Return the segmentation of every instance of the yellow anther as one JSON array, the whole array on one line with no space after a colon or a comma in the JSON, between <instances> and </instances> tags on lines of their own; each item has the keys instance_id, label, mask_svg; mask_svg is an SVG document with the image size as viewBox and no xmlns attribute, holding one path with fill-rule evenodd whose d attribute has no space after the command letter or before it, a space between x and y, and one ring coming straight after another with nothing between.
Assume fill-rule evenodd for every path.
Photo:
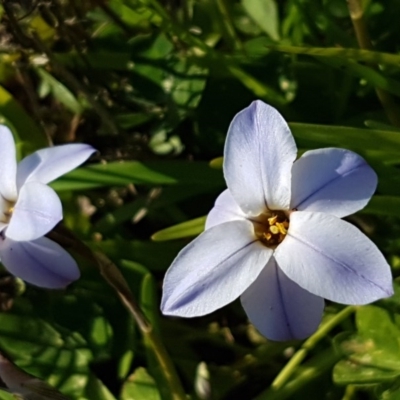
<instances>
[{"instance_id":1,"label":"yellow anther","mask_svg":"<svg viewBox=\"0 0 400 400\"><path fill-rule=\"evenodd\" d=\"M271 233L267 232L264 232L263 235L263 236L268 242L272 237Z\"/></svg>"},{"instance_id":2,"label":"yellow anther","mask_svg":"<svg viewBox=\"0 0 400 400\"><path fill-rule=\"evenodd\" d=\"M257 227L256 234L262 243L266 246L273 249L277 247L285 238L287 234L289 226L289 220L286 212L282 211L277 211L272 213L267 216L263 215L263 218L259 219Z\"/></svg>"},{"instance_id":3,"label":"yellow anther","mask_svg":"<svg viewBox=\"0 0 400 400\"><path fill-rule=\"evenodd\" d=\"M275 224L281 234L286 235L287 231L283 223L276 222L278 223Z\"/></svg>"},{"instance_id":4,"label":"yellow anther","mask_svg":"<svg viewBox=\"0 0 400 400\"><path fill-rule=\"evenodd\" d=\"M268 218L268 222L270 226L275 225L276 221L277 221L278 217L279 216L275 215L272 217Z\"/></svg>"},{"instance_id":5,"label":"yellow anther","mask_svg":"<svg viewBox=\"0 0 400 400\"><path fill-rule=\"evenodd\" d=\"M271 226L270 225L269 229L271 233L275 235L279 233L279 230L277 226L275 225Z\"/></svg>"},{"instance_id":6,"label":"yellow anther","mask_svg":"<svg viewBox=\"0 0 400 400\"><path fill-rule=\"evenodd\" d=\"M7 215L5 216L10 217L12 214L14 210L14 207L10 207L7 211L4 211L4 215Z\"/></svg>"}]
</instances>

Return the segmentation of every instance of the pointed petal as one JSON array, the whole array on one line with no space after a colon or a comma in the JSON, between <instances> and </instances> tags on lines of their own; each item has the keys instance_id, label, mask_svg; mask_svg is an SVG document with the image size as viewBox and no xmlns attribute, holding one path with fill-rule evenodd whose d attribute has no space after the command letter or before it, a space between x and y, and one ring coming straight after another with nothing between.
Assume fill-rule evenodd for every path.
<instances>
[{"instance_id":1,"label":"pointed petal","mask_svg":"<svg viewBox=\"0 0 400 400\"><path fill-rule=\"evenodd\" d=\"M19 163L17 173L17 184L19 189L25 182L35 181L43 183L48 183L68 172L74 169L88 159L96 150L89 145L83 144L67 144L58 146L42 149L26 157Z\"/></svg>"},{"instance_id":2,"label":"pointed petal","mask_svg":"<svg viewBox=\"0 0 400 400\"><path fill-rule=\"evenodd\" d=\"M22 279L27 282L40 287L51 288L63 288L73 281L77 280L80 275L78 267L74 259L60 246L56 243L45 237L31 241L18 242L7 238L0 240L0 256L3 264L10 273Z\"/></svg>"},{"instance_id":3,"label":"pointed petal","mask_svg":"<svg viewBox=\"0 0 400 400\"><path fill-rule=\"evenodd\" d=\"M285 275L278 266L273 256L254 283L242 294L241 299L242 304L250 320L257 329L265 336L269 339L279 341L298 339L303 339L311 335L318 327L322 317L324 306L324 302L323 298L316 296L305 290L289 279Z\"/></svg>"},{"instance_id":4,"label":"pointed petal","mask_svg":"<svg viewBox=\"0 0 400 400\"><path fill-rule=\"evenodd\" d=\"M0 178L0 194L6 199L10 201L15 201L17 197L16 176L17 165L16 160L16 152L14 139L12 134L9 128L3 125L0 125Z\"/></svg>"},{"instance_id":5,"label":"pointed petal","mask_svg":"<svg viewBox=\"0 0 400 400\"><path fill-rule=\"evenodd\" d=\"M246 219L246 216L239 206L235 201L230 192L229 189L227 189L219 195L216 201L214 206L208 215L206 220L205 229L208 229L216 225L226 222L237 220L242 220Z\"/></svg>"},{"instance_id":6,"label":"pointed petal","mask_svg":"<svg viewBox=\"0 0 400 400\"><path fill-rule=\"evenodd\" d=\"M298 211L291 214L290 219L290 224L287 236L275 251L275 257L280 267L287 276L303 288L318 296L343 304L366 304L393 294L392 279L390 268L385 259L375 244L354 226L330 214L305 212Z\"/></svg>"},{"instance_id":7,"label":"pointed petal","mask_svg":"<svg viewBox=\"0 0 400 400\"><path fill-rule=\"evenodd\" d=\"M6 236L14 240L21 241L27 241L36 239L48 233L62 218L62 207L61 202L55 191L48 186L38 182L29 182L22 186L19 194L18 199L13 211L9 225L6 231Z\"/></svg>"},{"instance_id":8,"label":"pointed petal","mask_svg":"<svg viewBox=\"0 0 400 400\"><path fill-rule=\"evenodd\" d=\"M267 207L271 209L288 209L290 205L291 189L291 169L296 156L297 149L292 135L287 124L281 115L273 108L260 101L255 101L247 108L237 114L230 125L225 146L224 159L224 173L227 185L234 198L244 212L253 216L257 216Z\"/></svg>"},{"instance_id":9,"label":"pointed petal","mask_svg":"<svg viewBox=\"0 0 400 400\"><path fill-rule=\"evenodd\" d=\"M377 177L375 173L362 157L348 150L331 148L308 151L301 158L294 163L292 171L292 202L291 207L303 211L313 211L329 213L341 218L356 212L365 207L375 191L377 184Z\"/></svg>"},{"instance_id":10,"label":"pointed petal","mask_svg":"<svg viewBox=\"0 0 400 400\"><path fill-rule=\"evenodd\" d=\"M224 306L239 297L243 292L257 277L272 255L272 251L259 243L253 234L253 225L247 221L234 221L215 226L204 232L181 251L167 272L164 281L161 309L164 314L186 317L193 317L208 314Z\"/></svg>"}]
</instances>

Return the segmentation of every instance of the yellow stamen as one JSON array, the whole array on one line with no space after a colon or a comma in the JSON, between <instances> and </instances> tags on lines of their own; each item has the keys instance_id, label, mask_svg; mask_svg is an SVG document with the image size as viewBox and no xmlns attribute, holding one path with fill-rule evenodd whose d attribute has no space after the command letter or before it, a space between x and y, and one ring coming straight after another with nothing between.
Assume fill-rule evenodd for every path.
<instances>
[{"instance_id":1,"label":"yellow stamen","mask_svg":"<svg viewBox=\"0 0 400 400\"><path fill-rule=\"evenodd\" d=\"M263 235L263 236L268 242L272 237L271 233L267 232L264 232Z\"/></svg>"},{"instance_id":2,"label":"yellow stamen","mask_svg":"<svg viewBox=\"0 0 400 400\"><path fill-rule=\"evenodd\" d=\"M275 235L279 233L279 230L277 226L275 225L271 226L270 225L269 229L271 233Z\"/></svg>"},{"instance_id":3,"label":"yellow stamen","mask_svg":"<svg viewBox=\"0 0 400 400\"><path fill-rule=\"evenodd\" d=\"M10 207L7 211L4 211L4 215L7 215L5 216L10 217L12 214L14 210L14 207Z\"/></svg>"},{"instance_id":4,"label":"yellow stamen","mask_svg":"<svg viewBox=\"0 0 400 400\"><path fill-rule=\"evenodd\" d=\"M257 234L261 240L267 247L274 248L280 244L285 238L287 234L289 226L289 221L287 213L280 211L276 211L269 217L268 217L262 222L260 224L262 227Z\"/></svg>"},{"instance_id":5,"label":"yellow stamen","mask_svg":"<svg viewBox=\"0 0 400 400\"><path fill-rule=\"evenodd\" d=\"M278 217L279 216L275 215L272 217L268 218L268 222L270 226L275 225L276 221L277 221Z\"/></svg>"},{"instance_id":6,"label":"yellow stamen","mask_svg":"<svg viewBox=\"0 0 400 400\"><path fill-rule=\"evenodd\" d=\"M277 223L275 224L281 234L286 235L287 231L285 228L284 224L279 222L275 222Z\"/></svg>"}]
</instances>

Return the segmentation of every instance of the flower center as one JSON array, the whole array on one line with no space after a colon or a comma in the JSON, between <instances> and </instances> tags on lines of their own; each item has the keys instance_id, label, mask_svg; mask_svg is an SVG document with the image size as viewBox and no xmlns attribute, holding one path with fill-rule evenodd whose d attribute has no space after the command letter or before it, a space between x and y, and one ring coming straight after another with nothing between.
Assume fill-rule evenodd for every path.
<instances>
[{"instance_id":1,"label":"flower center","mask_svg":"<svg viewBox=\"0 0 400 400\"><path fill-rule=\"evenodd\" d=\"M274 248L282 242L286 236L289 225L289 219L286 213L282 211L271 211L270 217L264 215L260 218L259 216L257 223L257 227L255 224L255 232L260 241L267 247Z\"/></svg>"},{"instance_id":2,"label":"flower center","mask_svg":"<svg viewBox=\"0 0 400 400\"><path fill-rule=\"evenodd\" d=\"M11 218L12 212L13 214L15 202L12 202L1 197L0 202L0 222L2 222L8 224Z\"/></svg>"}]
</instances>

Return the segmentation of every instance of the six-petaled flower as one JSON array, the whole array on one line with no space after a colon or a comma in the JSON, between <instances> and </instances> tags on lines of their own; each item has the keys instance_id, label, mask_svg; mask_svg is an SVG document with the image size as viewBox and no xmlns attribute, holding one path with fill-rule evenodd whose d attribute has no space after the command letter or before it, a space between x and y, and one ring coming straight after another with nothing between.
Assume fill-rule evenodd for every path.
<instances>
[{"instance_id":1,"label":"six-petaled flower","mask_svg":"<svg viewBox=\"0 0 400 400\"><path fill-rule=\"evenodd\" d=\"M26 157L17 166L15 143L11 132L6 126L0 125L0 260L9 272L27 282L41 287L52 288L63 288L71 282L79 278L80 273L77 265L73 258L58 244L44 236L62 219L62 207L60 199L54 190L46 184L50 182L86 161L95 150L91 146L84 144L70 144L52 147L40 150Z\"/></svg>"},{"instance_id":2,"label":"six-petaled flower","mask_svg":"<svg viewBox=\"0 0 400 400\"><path fill-rule=\"evenodd\" d=\"M275 340L301 339L310 335L319 326L324 306L324 298L343 304L365 304L393 294L390 266L373 242L351 224L341 219L365 207L376 189L377 176L361 156L347 150L331 148L308 151L296 160L297 149L292 135L286 122L276 110L260 101L256 101L236 115L229 128L224 154L224 175L228 188L218 198L206 221L206 230L179 253L165 276L161 308L164 314L186 317L202 316L222 307L239 297L250 320L266 337Z\"/></svg>"}]
</instances>

